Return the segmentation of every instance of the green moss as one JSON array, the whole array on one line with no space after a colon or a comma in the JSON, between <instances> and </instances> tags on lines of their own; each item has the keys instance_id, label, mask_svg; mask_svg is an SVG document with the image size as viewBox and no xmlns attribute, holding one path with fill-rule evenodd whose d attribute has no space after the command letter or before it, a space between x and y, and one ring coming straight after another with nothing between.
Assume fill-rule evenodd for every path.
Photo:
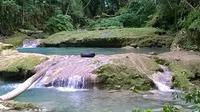
<instances>
[{"instance_id":1,"label":"green moss","mask_svg":"<svg viewBox=\"0 0 200 112\"><path fill-rule=\"evenodd\" d=\"M39 107L37 107L30 103L24 103L13 101L8 101L6 102L0 102L0 104L2 104L4 106L13 110L19 110L17 111L26 110L35 110L33 109L39 110Z\"/></svg>"},{"instance_id":2,"label":"green moss","mask_svg":"<svg viewBox=\"0 0 200 112\"><path fill-rule=\"evenodd\" d=\"M34 56L29 55L29 56L22 57L18 57L14 59L6 60L1 61L0 70L1 71L16 72L20 71L19 70L19 69L28 70L32 70L37 64L38 66L39 62L40 64L43 58L42 57Z\"/></svg>"},{"instance_id":3,"label":"green moss","mask_svg":"<svg viewBox=\"0 0 200 112\"><path fill-rule=\"evenodd\" d=\"M143 90L148 90L152 87L151 84L152 84L150 80L145 77L142 76L144 75L140 75L141 73L132 68L130 68L126 66L121 65L107 64L109 65L105 65L98 69L96 72L98 75L98 79L100 86L104 88L115 89L130 89L134 91Z\"/></svg>"},{"instance_id":4,"label":"green moss","mask_svg":"<svg viewBox=\"0 0 200 112\"><path fill-rule=\"evenodd\" d=\"M169 66L170 62L164 59L162 59L158 57L153 57L156 63L160 64L161 65Z\"/></svg>"},{"instance_id":5,"label":"green moss","mask_svg":"<svg viewBox=\"0 0 200 112\"><path fill-rule=\"evenodd\" d=\"M0 42L0 52L4 50L11 49L13 48L13 45L9 44L5 44Z\"/></svg>"},{"instance_id":6,"label":"green moss","mask_svg":"<svg viewBox=\"0 0 200 112\"><path fill-rule=\"evenodd\" d=\"M21 80L25 78L29 78L27 77L30 76L33 69L45 59L47 59L43 56L31 55L22 55L16 54L16 56L14 55L3 57L2 58L1 60L0 58L0 77L4 80Z\"/></svg>"},{"instance_id":7,"label":"green moss","mask_svg":"<svg viewBox=\"0 0 200 112\"><path fill-rule=\"evenodd\" d=\"M86 31L68 31L57 33L51 36L44 40L43 41L43 46L51 46L62 47L75 46L94 47L122 47L124 46L136 44L138 46L146 47L149 46L165 46L169 47L171 41L166 41L167 39L169 40L172 38L169 39L169 36L159 35L155 33L156 31L157 33L158 29L152 28L123 28L121 29L108 29L104 30ZM151 40L153 42L151 42L147 40ZM150 42L152 44L147 44Z\"/></svg>"},{"instance_id":8,"label":"green moss","mask_svg":"<svg viewBox=\"0 0 200 112\"><path fill-rule=\"evenodd\" d=\"M190 82L190 78L193 74L191 71L185 68L179 64L175 62L171 62L169 66L171 70L173 73L173 86L179 88L186 90L190 89L191 87L192 89L192 83Z\"/></svg>"},{"instance_id":9,"label":"green moss","mask_svg":"<svg viewBox=\"0 0 200 112\"><path fill-rule=\"evenodd\" d=\"M16 32L14 34L8 37L6 37L8 38L4 40L5 43L14 45L16 47L20 46L21 44L22 46L23 40L27 39L31 38L30 37L22 33Z\"/></svg>"}]
</instances>

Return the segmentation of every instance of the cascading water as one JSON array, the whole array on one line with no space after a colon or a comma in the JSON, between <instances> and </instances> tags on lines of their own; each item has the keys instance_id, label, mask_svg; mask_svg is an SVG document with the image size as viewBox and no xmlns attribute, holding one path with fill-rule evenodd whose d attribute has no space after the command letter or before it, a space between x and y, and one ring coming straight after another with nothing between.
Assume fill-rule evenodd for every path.
<instances>
[{"instance_id":1,"label":"cascading water","mask_svg":"<svg viewBox=\"0 0 200 112\"><path fill-rule=\"evenodd\" d=\"M85 89L92 88L94 85L96 81L96 75L94 74L93 73L94 70L103 65L108 63L108 59L109 60L107 56L97 56L94 58L82 58L79 56L54 56L50 59L48 60L36 67L36 73L47 66L48 66L48 69L43 73L44 75L38 79L34 85L34 86L41 87L55 87L61 90L72 91L79 89Z\"/></svg>"},{"instance_id":2,"label":"cascading water","mask_svg":"<svg viewBox=\"0 0 200 112\"><path fill-rule=\"evenodd\" d=\"M153 74L151 79L152 79L154 83L157 87L159 91L164 92L173 92L176 90L171 89L172 81L172 74L167 67L166 67L162 65L160 65L160 66L163 71L161 72L159 71Z\"/></svg>"},{"instance_id":3,"label":"cascading water","mask_svg":"<svg viewBox=\"0 0 200 112\"><path fill-rule=\"evenodd\" d=\"M23 41L23 46L21 47L26 48L35 48L40 44L39 40L31 39L27 39Z\"/></svg>"}]
</instances>

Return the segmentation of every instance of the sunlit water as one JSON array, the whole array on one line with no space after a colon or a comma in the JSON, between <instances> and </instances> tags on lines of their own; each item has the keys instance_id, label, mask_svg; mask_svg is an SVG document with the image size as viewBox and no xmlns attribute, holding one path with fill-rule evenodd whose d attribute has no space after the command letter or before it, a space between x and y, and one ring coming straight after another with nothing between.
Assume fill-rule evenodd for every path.
<instances>
[{"instance_id":1,"label":"sunlit water","mask_svg":"<svg viewBox=\"0 0 200 112\"><path fill-rule=\"evenodd\" d=\"M183 107L187 108L187 106L182 100L178 99L174 99L174 95L171 93L157 93L157 91L138 94L135 94L129 91L111 92L112 91L93 89L88 90L72 91L60 91L59 89L53 88L30 88L25 92L21 95L16 98L17 101L28 102L44 107L53 112L130 112L135 108L141 108L145 109L150 108L154 110L155 112L159 112L162 107L165 103L168 103L176 105L180 105ZM0 94L6 93L7 92L13 89L18 85L16 84L9 84L7 85L1 85L0 88Z\"/></svg>"},{"instance_id":2,"label":"sunlit water","mask_svg":"<svg viewBox=\"0 0 200 112\"><path fill-rule=\"evenodd\" d=\"M91 48L75 47L59 48L44 48L40 47L42 48L20 48L16 49L20 52L29 53L38 53L48 55L79 55L80 53L87 52L93 52L97 54L103 54L108 55L124 53L145 53L147 54L151 52L160 53L166 52L170 50L166 48L142 48L138 49L134 48Z\"/></svg>"}]
</instances>

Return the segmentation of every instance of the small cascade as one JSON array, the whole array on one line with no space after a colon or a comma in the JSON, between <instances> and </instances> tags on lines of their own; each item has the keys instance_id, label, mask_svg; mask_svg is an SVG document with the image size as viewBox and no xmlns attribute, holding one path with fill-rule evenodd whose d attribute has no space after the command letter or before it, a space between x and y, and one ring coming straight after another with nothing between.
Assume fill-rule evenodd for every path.
<instances>
[{"instance_id":1,"label":"small cascade","mask_svg":"<svg viewBox=\"0 0 200 112\"><path fill-rule=\"evenodd\" d=\"M33 39L27 39L23 41L23 46L21 47L26 48L35 48L40 44L39 40Z\"/></svg>"},{"instance_id":2,"label":"small cascade","mask_svg":"<svg viewBox=\"0 0 200 112\"><path fill-rule=\"evenodd\" d=\"M67 90L72 91L76 89L88 89L94 87L94 85L96 82L96 75L92 72L96 69L103 65L108 63L109 60L107 56L97 56L94 58L82 58L79 56L53 56L48 60L36 67L36 74L37 72L37 71L41 71L41 69L45 69L45 67L48 67L45 71L43 76L42 76L38 79L34 85L36 87L53 87L58 88L63 90L63 89Z\"/></svg>"},{"instance_id":3,"label":"small cascade","mask_svg":"<svg viewBox=\"0 0 200 112\"><path fill-rule=\"evenodd\" d=\"M161 72L159 71L153 74L151 79L152 79L154 83L157 87L159 91L164 92L173 92L176 90L171 89L172 81L172 74L167 67L166 67L162 65L159 66L161 67L163 71Z\"/></svg>"}]
</instances>

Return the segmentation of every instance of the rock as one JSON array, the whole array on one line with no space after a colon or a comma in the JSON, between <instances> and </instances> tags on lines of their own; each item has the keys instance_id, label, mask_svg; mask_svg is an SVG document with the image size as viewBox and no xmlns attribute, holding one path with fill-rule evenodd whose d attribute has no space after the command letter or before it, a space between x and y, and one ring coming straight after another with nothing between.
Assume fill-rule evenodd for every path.
<instances>
[{"instance_id":1,"label":"rock","mask_svg":"<svg viewBox=\"0 0 200 112\"><path fill-rule=\"evenodd\" d=\"M112 90L108 91L108 93L111 93L120 92L120 90Z\"/></svg>"},{"instance_id":2,"label":"rock","mask_svg":"<svg viewBox=\"0 0 200 112\"><path fill-rule=\"evenodd\" d=\"M42 79L39 80L37 84L38 86L42 86L49 87L47 86L62 87L68 87L76 89L85 88L92 88L96 82L96 75L93 71L98 68L108 63L109 59L109 57L107 56L98 56L98 55L93 58L83 58L79 56L52 56L46 61L42 63L36 67L36 74L41 72L40 71L42 70L44 72L41 74L44 74Z\"/></svg>"},{"instance_id":3,"label":"rock","mask_svg":"<svg viewBox=\"0 0 200 112\"><path fill-rule=\"evenodd\" d=\"M35 111L44 110L30 103L25 103L13 101L6 101L4 102L0 102L0 111L13 112L21 112L28 111L26 112L37 110Z\"/></svg>"},{"instance_id":4,"label":"rock","mask_svg":"<svg viewBox=\"0 0 200 112\"><path fill-rule=\"evenodd\" d=\"M149 90L153 87L153 83L150 79L149 76L155 72L159 67L157 63L146 55L131 53L127 54L122 54L114 55L110 56L110 60L109 64L103 66L99 68L95 71L97 75L97 79L101 88L112 89L128 89L128 90L134 87L134 91L140 91Z\"/></svg>"},{"instance_id":5,"label":"rock","mask_svg":"<svg viewBox=\"0 0 200 112\"><path fill-rule=\"evenodd\" d=\"M1 80L23 80L31 76L33 71L35 67L43 61L47 59L47 57L43 55L38 54L34 54L18 53L17 51L13 50L4 50L0 55L0 76Z\"/></svg>"},{"instance_id":6,"label":"rock","mask_svg":"<svg viewBox=\"0 0 200 112\"><path fill-rule=\"evenodd\" d=\"M147 54L152 55L157 55L157 53L155 52L150 52Z\"/></svg>"},{"instance_id":7,"label":"rock","mask_svg":"<svg viewBox=\"0 0 200 112\"><path fill-rule=\"evenodd\" d=\"M174 87L186 90L190 89L195 88L195 86L198 86L199 86L199 84L194 82L199 82L199 77L198 79L200 72L200 57L199 53L195 52L191 52L185 51L181 50L183 51L174 51L166 53L160 54L157 56L161 59L168 63L168 66L173 73L173 87ZM194 83L195 85L194 87Z\"/></svg>"},{"instance_id":8,"label":"rock","mask_svg":"<svg viewBox=\"0 0 200 112\"><path fill-rule=\"evenodd\" d=\"M4 50L10 49L14 48L14 46L10 44L5 44L0 42L0 52Z\"/></svg>"},{"instance_id":9,"label":"rock","mask_svg":"<svg viewBox=\"0 0 200 112\"><path fill-rule=\"evenodd\" d=\"M131 46L126 46L121 48L125 49L133 49L133 47Z\"/></svg>"},{"instance_id":10,"label":"rock","mask_svg":"<svg viewBox=\"0 0 200 112\"><path fill-rule=\"evenodd\" d=\"M136 48L139 46L135 43L133 43L129 46Z\"/></svg>"}]
</instances>

